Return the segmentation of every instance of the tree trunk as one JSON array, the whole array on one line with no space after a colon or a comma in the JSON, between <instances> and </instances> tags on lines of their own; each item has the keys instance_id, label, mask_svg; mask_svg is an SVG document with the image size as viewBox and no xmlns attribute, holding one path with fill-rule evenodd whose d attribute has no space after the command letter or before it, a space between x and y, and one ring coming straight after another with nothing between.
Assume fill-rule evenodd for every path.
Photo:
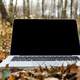
<instances>
[{"instance_id":1,"label":"tree trunk","mask_svg":"<svg viewBox=\"0 0 80 80\"><path fill-rule=\"evenodd\" d=\"M25 11L26 5L25 4L25 0L23 0L23 16L25 20L25 13L26 15Z\"/></svg>"},{"instance_id":2,"label":"tree trunk","mask_svg":"<svg viewBox=\"0 0 80 80\"><path fill-rule=\"evenodd\" d=\"M44 0L42 0L42 18L44 18Z\"/></svg>"},{"instance_id":3,"label":"tree trunk","mask_svg":"<svg viewBox=\"0 0 80 80\"><path fill-rule=\"evenodd\" d=\"M27 0L27 17L30 18L30 9L29 4L29 0Z\"/></svg>"},{"instance_id":4,"label":"tree trunk","mask_svg":"<svg viewBox=\"0 0 80 80\"><path fill-rule=\"evenodd\" d=\"M71 0L71 15L70 15L72 19L73 11L73 0Z\"/></svg>"},{"instance_id":5,"label":"tree trunk","mask_svg":"<svg viewBox=\"0 0 80 80\"><path fill-rule=\"evenodd\" d=\"M17 0L16 1L14 9L14 18L17 18Z\"/></svg>"},{"instance_id":6,"label":"tree trunk","mask_svg":"<svg viewBox=\"0 0 80 80\"><path fill-rule=\"evenodd\" d=\"M73 16L76 20L77 17L77 13L78 7L78 0L74 0L73 3L74 7L73 5Z\"/></svg>"},{"instance_id":7,"label":"tree trunk","mask_svg":"<svg viewBox=\"0 0 80 80\"><path fill-rule=\"evenodd\" d=\"M37 0L36 11L36 17L39 18L41 14L40 11L40 4L39 0Z\"/></svg>"},{"instance_id":8,"label":"tree trunk","mask_svg":"<svg viewBox=\"0 0 80 80\"><path fill-rule=\"evenodd\" d=\"M9 17L11 22L13 22L14 17L13 8L13 0L10 0L9 9Z\"/></svg>"},{"instance_id":9,"label":"tree trunk","mask_svg":"<svg viewBox=\"0 0 80 80\"><path fill-rule=\"evenodd\" d=\"M61 0L62 5L61 3L62 6L61 7L61 18L63 18L63 0Z\"/></svg>"},{"instance_id":10,"label":"tree trunk","mask_svg":"<svg viewBox=\"0 0 80 80\"><path fill-rule=\"evenodd\" d=\"M60 12L61 14L60 9L61 5L60 2L62 1L58 0L58 18L60 18Z\"/></svg>"},{"instance_id":11,"label":"tree trunk","mask_svg":"<svg viewBox=\"0 0 80 80\"><path fill-rule=\"evenodd\" d=\"M24 8L24 12L23 10L25 17L30 18L29 15L30 17L30 9L29 4L29 0L25 0L24 4L25 4Z\"/></svg>"},{"instance_id":12,"label":"tree trunk","mask_svg":"<svg viewBox=\"0 0 80 80\"><path fill-rule=\"evenodd\" d=\"M55 18L55 0L52 0L51 2L51 6L52 18Z\"/></svg>"},{"instance_id":13,"label":"tree trunk","mask_svg":"<svg viewBox=\"0 0 80 80\"><path fill-rule=\"evenodd\" d=\"M62 0L58 0L58 18L61 18L62 14L62 7L63 1Z\"/></svg>"},{"instance_id":14,"label":"tree trunk","mask_svg":"<svg viewBox=\"0 0 80 80\"><path fill-rule=\"evenodd\" d=\"M66 12L67 4L67 0L64 0L62 13L62 18L67 18Z\"/></svg>"},{"instance_id":15,"label":"tree trunk","mask_svg":"<svg viewBox=\"0 0 80 80\"><path fill-rule=\"evenodd\" d=\"M63 17L67 18L67 12L66 14L67 10L67 0L65 0L64 11L65 16Z\"/></svg>"},{"instance_id":16,"label":"tree trunk","mask_svg":"<svg viewBox=\"0 0 80 80\"><path fill-rule=\"evenodd\" d=\"M10 21L8 15L8 14L2 1L3 0L0 0L0 11L2 20L2 24L4 21L6 24L6 21Z\"/></svg>"}]
</instances>

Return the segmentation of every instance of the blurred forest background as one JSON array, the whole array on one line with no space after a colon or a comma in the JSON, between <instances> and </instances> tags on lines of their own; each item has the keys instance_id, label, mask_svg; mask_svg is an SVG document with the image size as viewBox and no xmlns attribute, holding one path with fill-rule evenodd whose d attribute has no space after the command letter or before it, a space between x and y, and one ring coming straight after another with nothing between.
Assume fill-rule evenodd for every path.
<instances>
[{"instance_id":1,"label":"blurred forest background","mask_svg":"<svg viewBox=\"0 0 80 80\"><path fill-rule=\"evenodd\" d=\"M78 31L80 35L80 28L79 30L80 26L80 0L0 0L0 55L2 56L4 52L4 54L7 53L7 55L5 55L5 56L9 55L10 51L11 40L12 32L12 26L14 19L67 19L65 18L70 19L76 19L78 24ZM4 56L2 57L4 58Z\"/></svg>"}]
</instances>

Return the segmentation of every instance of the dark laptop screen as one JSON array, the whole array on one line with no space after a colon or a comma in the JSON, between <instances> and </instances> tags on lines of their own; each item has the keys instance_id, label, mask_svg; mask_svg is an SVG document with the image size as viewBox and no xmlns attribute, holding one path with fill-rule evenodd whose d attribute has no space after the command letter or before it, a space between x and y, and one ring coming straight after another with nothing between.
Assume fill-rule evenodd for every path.
<instances>
[{"instance_id":1,"label":"dark laptop screen","mask_svg":"<svg viewBox=\"0 0 80 80\"><path fill-rule=\"evenodd\" d=\"M62 55L60 54L64 55L67 54L65 55L69 54L67 53L72 54L73 51L75 53L77 50L79 46L78 36L77 29L76 21L74 20L35 20L37 19L33 20L27 20L29 19L23 20L17 20L19 19L15 20L14 19L13 30L12 42L11 49L11 54L14 55L36 55L40 54L41 55L49 54L58 55L56 54Z\"/></svg>"}]
</instances>

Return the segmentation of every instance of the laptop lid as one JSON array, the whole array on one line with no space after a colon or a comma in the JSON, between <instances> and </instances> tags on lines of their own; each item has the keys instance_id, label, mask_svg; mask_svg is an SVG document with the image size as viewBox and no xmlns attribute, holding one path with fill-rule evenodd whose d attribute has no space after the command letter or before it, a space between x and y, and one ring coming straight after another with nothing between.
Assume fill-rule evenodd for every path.
<instances>
[{"instance_id":1,"label":"laptop lid","mask_svg":"<svg viewBox=\"0 0 80 80\"><path fill-rule=\"evenodd\" d=\"M20 19L16 19L15 21L14 19L13 30L12 38L11 51L11 55L40 55L38 54L42 55L46 55L44 54L49 55L63 55L74 54L76 55L77 50L78 52L79 44L78 33L77 29L77 25L75 20L41 20L43 19L39 20L35 19L34 20L30 19L24 19L26 20L21 19L20 21Z\"/></svg>"}]
</instances>

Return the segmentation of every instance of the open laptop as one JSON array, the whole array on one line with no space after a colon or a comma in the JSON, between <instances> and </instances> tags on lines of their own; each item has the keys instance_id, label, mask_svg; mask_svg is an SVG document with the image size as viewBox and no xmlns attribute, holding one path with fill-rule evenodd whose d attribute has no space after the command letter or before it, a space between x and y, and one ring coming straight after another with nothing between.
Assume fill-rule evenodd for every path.
<instances>
[{"instance_id":1,"label":"open laptop","mask_svg":"<svg viewBox=\"0 0 80 80\"><path fill-rule=\"evenodd\" d=\"M26 20L20 19L16 19L15 21L14 19L13 30L12 38L11 51L11 55L6 58L7 59L3 61L2 65L5 64L9 64L10 67L33 67L41 65L42 66L48 65L48 66L52 65L53 66L61 66L63 64L65 66L67 66L67 64L70 64L75 62L78 61L78 65L80 59L78 53L79 55L79 40L78 36L77 25L75 20L46 20L40 19L42 20L32 19L24 19Z\"/></svg>"}]
</instances>

